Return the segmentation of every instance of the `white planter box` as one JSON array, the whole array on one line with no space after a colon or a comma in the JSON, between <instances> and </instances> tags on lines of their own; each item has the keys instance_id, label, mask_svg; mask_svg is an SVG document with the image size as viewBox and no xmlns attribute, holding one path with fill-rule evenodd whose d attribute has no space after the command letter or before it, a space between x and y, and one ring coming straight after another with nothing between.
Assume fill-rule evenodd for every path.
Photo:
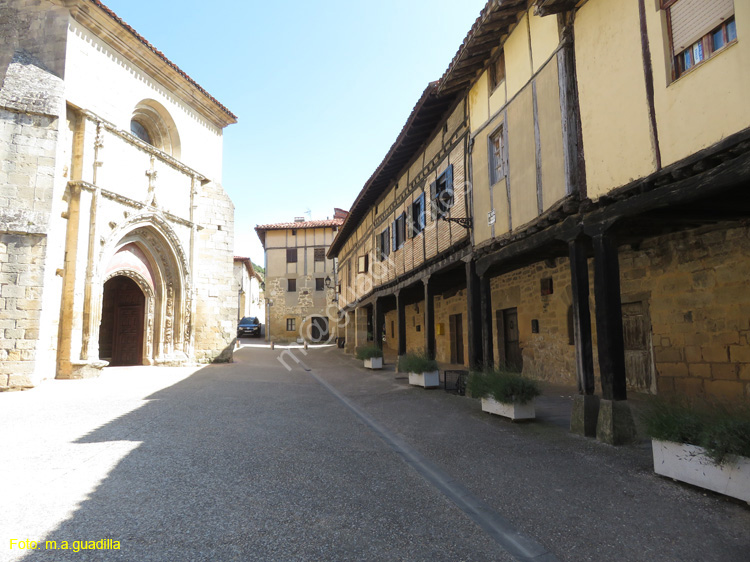
<instances>
[{"instance_id":1,"label":"white planter box","mask_svg":"<svg viewBox=\"0 0 750 562\"><path fill-rule=\"evenodd\" d=\"M509 418L512 420L523 419L535 419L535 405L533 399L525 404L513 403L502 403L497 401L493 398L483 398L481 400L482 411L487 412Z\"/></svg>"},{"instance_id":2,"label":"white planter box","mask_svg":"<svg viewBox=\"0 0 750 562\"><path fill-rule=\"evenodd\" d=\"M439 388L439 371L436 371L420 373L409 373L409 385L418 386L426 388Z\"/></svg>"},{"instance_id":3,"label":"white planter box","mask_svg":"<svg viewBox=\"0 0 750 562\"><path fill-rule=\"evenodd\" d=\"M364 359L364 367L371 369L382 369L383 363L383 357L374 357L376 358Z\"/></svg>"},{"instance_id":4,"label":"white planter box","mask_svg":"<svg viewBox=\"0 0 750 562\"><path fill-rule=\"evenodd\" d=\"M750 459L744 457L732 456L721 465L716 465L710 458L706 456L703 448L696 446L656 440L652 440L654 467L655 473L742 500L750 503Z\"/></svg>"}]
</instances>

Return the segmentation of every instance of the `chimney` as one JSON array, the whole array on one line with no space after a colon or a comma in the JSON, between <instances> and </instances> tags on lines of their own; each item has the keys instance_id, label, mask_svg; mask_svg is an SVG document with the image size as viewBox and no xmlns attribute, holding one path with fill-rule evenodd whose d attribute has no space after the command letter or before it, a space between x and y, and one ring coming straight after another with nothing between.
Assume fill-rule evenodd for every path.
<instances>
[{"instance_id":1,"label":"chimney","mask_svg":"<svg viewBox=\"0 0 750 562\"><path fill-rule=\"evenodd\" d=\"M349 214L348 211L338 208L334 208L334 220L341 219L341 220L345 220Z\"/></svg>"},{"instance_id":2,"label":"chimney","mask_svg":"<svg viewBox=\"0 0 750 562\"><path fill-rule=\"evenodd\" d=\"M294 220L294 222L305 222L305 218L303 217L295 217Z\"/></svg>"}]
</instances>

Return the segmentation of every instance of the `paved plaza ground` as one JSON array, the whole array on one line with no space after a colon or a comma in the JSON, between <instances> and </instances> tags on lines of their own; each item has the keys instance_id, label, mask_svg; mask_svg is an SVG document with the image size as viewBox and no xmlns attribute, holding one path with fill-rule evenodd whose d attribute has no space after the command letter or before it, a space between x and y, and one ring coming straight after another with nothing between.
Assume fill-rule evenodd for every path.
<instances>
[{"instance_id":1,"label":"paved plaza ground","mask_svg":"<svg viewBox=\"0 0 750 562\"><path fill-rule=\"evenodd\" d=\"M336 347L286 350L247 345L236 352L234 364L189 368L108 368L98 380L46 381L33 390L0 394L3 445L0 460L0 561L181 561L490 561L748 561L750 557L750 506L655 476L648 442L616 448L570 434L566 429L570 396L551 386L539 401L537 422L515 424L481 412L477 400L408 386L406 378L389 367L379 372L367 371ZM119 542L120 549L74 551L75 541L100 541L100 548ZM21 549L9 541L37 541L37 550Z\"/></svg>"}]
</instances>

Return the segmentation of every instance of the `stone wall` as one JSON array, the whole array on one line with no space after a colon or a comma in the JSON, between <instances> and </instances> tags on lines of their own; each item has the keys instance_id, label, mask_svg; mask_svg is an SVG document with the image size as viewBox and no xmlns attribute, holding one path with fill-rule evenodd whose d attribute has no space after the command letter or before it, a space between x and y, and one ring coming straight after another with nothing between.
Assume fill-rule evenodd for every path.
<instances>
[{"instance_id":1,"label":"stone wall","mask_svg":"<svg viewBox=\"0 0 750 562\"><path fill-rule=\"evenodd\" d=\"M691 395L708 395L729 399L750 399L750 227L741 227L687 232L647 241L636 250L620 251L622 294L640 294L649 296L653 346L659 393L677 393Z\"/></svg>"},{"instance_id":2,"label":"stone wall","mask_svg":"<svg viewBox=\"0 0 750 562\"><path fill-rule=\"evenodd\" d=\"M32 386L39 379L54 376L54 364L48 363L46 351L59 308L59 289L55 284L54 270L47 266L48 254L48 235L53 234L50 224L55 204L54 194L59 117L63 107L61 80L47 70L42 63L25 51L12 49L7 36L2 41L13 56L7 67L3 68L4 78L0 94L0 388ZM9 17L6 5L0 3L0 28L4 29Z\"/></svg>"},{"instance_id":3,"label":"stone wall","mask_svg":"<svg viewBox=\"0 0 750 562\"><path fill-rule=\"evenodd\" d=\"M568 260L564 258L548 263L538 263L492 279L491 283L493 315L492 319L493 355L497 363L500 355L498 336L498 311L517 308L520 344L523 357L523 371L526 375L542 380L566 384L576 384L575 350L568 328L568 313L572 301ZM542 295L541 287L542 279L552 279L552 294ZM532 320L537 320L539 333L532 333Z\"/></svg>"},{"instance_id":4,"label":"stone wall","mask_svg":"<svg viewBox=\"0 0 750 562\"><path fill-rule=\"evenodd\" d=\"M234 340L236 335L237 315L238 309L237 288L233 282L233 258L234 206L220 184L210 183L201 187L197 202L197 213L196 222L204 228L198 232L196 255L194 266L196 301L195 332L195 351L196 359L201 362L222 361L231 361Z\"/></svg>"},{"instance_id":5,"label":"stone wall","mask_svg":"<svg viewBox=\"0 0 750 562\"><path fill-rule=\"evenodd\" d=\"M750 259L750 227L717 228L691 231L646 240L638 248L620 247L621 293L624 308L633 303L641 303L646 320L646 346L653 371L654 383L639 391L693 395L705 395L734 400L750 398ZM569 308L572 303L568 259L562 258L552 262L535 264L492 279L493 349L495 360L499 357L497 311L517 307L524 373L538 379L572 385L576 384L575 351L569 328ZM598 391L599 370L596 343L595 305L593 295L593 260L589 260L589 270L591 319L593 335L594 368ZM551 278L553 294L541 295L541 280ZM538 320L538 333L532 333L532 320Z\"/></svg>"}]
</instances>

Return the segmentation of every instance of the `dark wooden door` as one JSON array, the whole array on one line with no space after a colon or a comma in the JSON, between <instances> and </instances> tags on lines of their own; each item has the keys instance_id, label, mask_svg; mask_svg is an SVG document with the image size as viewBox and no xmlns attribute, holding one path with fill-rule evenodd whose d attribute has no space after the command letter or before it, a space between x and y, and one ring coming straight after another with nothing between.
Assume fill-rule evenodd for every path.
<instances>
[{"instance_id":1,"label":"dark wooden door","mask_svg":"<svg viewBox=\"0 0 750 562\"><path fill-rule=\"evenodd\" d=\"M643 301L622 304L623 333L625 352L625 365L627 385L629 389L641 392L652 392L653 375L651 345L650 321L647 309Z\"/></svg>"},{"instance_id":2,"label":"dark wooden door","mask_svg":"<svg viewBox=\"0 0 750 562\"><path fill-rule=\"evenodd\" d=\"M449 334L451 345L450 352L450 360L451 364L464 364L464 344L462 320L462 314L456 314L449 317Z\"/></svg>"},{"instance_id":3,"label":"dark wooden door","mask_svg":"<svg viewBox=\"0 0 750 562\"><path fill-rule=\"evenodd\" d=\"M105 292L111 292L113 304L113 320L111 328L112 336L112 353L111 366L142 365L144 330L145 297L139 286L130 279L124 276L111 279L105 287Z\"/></svg>"},{"instance_id":4,"label":"dark wooden door","mask_svg":"<svg viewBox=\"0 0 750 562\"><path fill-rule=\"evenodd\" d=\"M502 325L502 341L498 342L503 347L504 367L512 371L521 372L523 367L523 361L520 343L518 324L517 308L511 308L498 312L498 326Z\"/></svg>"}]
</instances>

